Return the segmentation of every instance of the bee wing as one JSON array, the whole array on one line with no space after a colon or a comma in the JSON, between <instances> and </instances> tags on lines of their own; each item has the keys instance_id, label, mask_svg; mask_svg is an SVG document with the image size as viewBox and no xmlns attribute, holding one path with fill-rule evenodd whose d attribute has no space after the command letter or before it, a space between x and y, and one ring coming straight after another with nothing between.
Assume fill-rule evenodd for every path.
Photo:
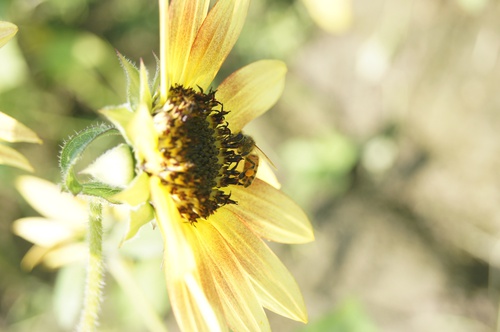
<instances>
[{"instance_id":1,"label":"bee wing","mask_svg":"<svg viewBox=\"0 0 500 332\"><path fill-rule=\"evenodd\" d=\"M277 167L275 165L265 153L256 145L254 145L255 151L256 151L258 156L263 158L267 163L271 165L273 169L277 170Z\"/></svg>"}]
</instances>

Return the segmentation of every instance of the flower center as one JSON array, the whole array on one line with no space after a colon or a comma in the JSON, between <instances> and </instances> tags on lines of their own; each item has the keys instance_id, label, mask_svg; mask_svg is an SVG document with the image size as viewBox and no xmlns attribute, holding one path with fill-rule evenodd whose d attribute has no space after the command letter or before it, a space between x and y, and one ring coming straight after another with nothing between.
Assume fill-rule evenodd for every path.
<instances>
[{"instance_id":1,"label":"flower center","mask_svg":"<svg viewBox=\"0 0 500 332\"><path fill-rule=\"evenodd\" d=\"M258 156L253 154L254 140L242 133L232 134L224 117L228 112L223 110L222 104L215 99L215 92L204 93L180 86L170 88L168 100L163 106L153 113L154 124L159 136L158 148L163 156L161 170L157 175L168 188L181 215L191 223L195 222L200 218L206 218L216 211L220 206L237 203L230 198L230 193L221 190L230 185L238 185L249 186L253 180L258 166Z\"/></svg>"}]
</instances>

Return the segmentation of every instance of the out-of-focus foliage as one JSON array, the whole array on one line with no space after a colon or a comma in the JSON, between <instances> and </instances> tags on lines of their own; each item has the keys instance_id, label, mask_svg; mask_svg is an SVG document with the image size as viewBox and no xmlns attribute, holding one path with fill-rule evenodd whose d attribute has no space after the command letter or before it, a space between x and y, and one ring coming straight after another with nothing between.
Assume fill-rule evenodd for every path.
<instances>
[{"instance_id":1,"label":"out-of-focus foliage","mask_svg":"<svg viewBox=\"0 0 500 332\"><path fill-rule=\"evenodd\" d=\"M499 148L500 136L500 81L500 4L491 0L464 0L446 1L424 0L252 0L248 21L218 80L244 64L263 58L284 59L290 67L284 96L276 106L248 129L275 164L284 190L300 202L315 224L316 243L290 250L286 245L275 247L303 288L311 323L307 327L270 315L276 331L343 331L427 331L474 332L493 331L497 325L500 287L498 240L500 232ZM0 109L33 129L43 141L43 145L16 144L34 167L36 175L54 182L60 181L56 162L61 141L98 119L96 110L105 105L118 104L125 100L124 79L115 50L136 61L142 57L149 66L155 66L154 53L158 54L158 17L156 1L130 0L41 0L37 1L7 0L0 1L0 20L9 20L20 27L17 36L0 50ZM14 189L14 180L24 172L0 165L0 331L70 331L83 279L80 266L70 265L57 272L41 266L28 273L19 264L31 245L11 232L12 221L37 214ZM160 267L161 245L152 229L122 248L112 247L126 257L126 265L156 311L163 314L171 330L177 331L169 313ZM125 293L122 286L131 280L119 273L123 267L111 259L101 331L147 331L146 323L129 300L135 292Z\"/></svg>"}]
</instances>

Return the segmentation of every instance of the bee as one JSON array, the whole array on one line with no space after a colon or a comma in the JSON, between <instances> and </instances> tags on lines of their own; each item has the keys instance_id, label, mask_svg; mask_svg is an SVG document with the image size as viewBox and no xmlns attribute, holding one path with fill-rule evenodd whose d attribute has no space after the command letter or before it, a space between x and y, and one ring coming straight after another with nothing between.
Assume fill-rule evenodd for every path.
<instances>
[{"instance_id":1,"label":"bee","mask_svg":"<svg viewBox=\"0 0 500 332\"><path fill-rule=\"evenodd\" d=\"M252 137L245 135L240 132L233 137L234 141L238 143L238 151L243 158L243 168L239 176L239 180L238 184L242 185L246 187L250 186L253 181L256 177L259 164L259 156L257 152L264 157L272 164L269 159L255 143Z\"/></svg>"}]
</instances>

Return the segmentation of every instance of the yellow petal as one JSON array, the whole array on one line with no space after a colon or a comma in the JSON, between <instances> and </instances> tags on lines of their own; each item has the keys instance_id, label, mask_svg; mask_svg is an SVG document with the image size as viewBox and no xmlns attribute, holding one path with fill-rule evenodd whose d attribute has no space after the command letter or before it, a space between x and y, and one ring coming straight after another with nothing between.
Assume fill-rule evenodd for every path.
<instances>
[{"instance_id":1,"label":"yellow petal","mask_svg":"<svg viewBox=\"0 0 500 332\"><path fill-rule=\"evenodd\" d=\"M213 227L209 221L201 221L196 226L197 243L203 248L205 259L220 299L229 327L235 331L270 331L270 326L264 311L250 282L236 258L232 250L228 246L221 234Z\"/></svg>"},{"instance_id":2,"label":"yellow petal","mask_svg":"<svg viewBox=\"0 0 500 332\"><path fill-rule=\"evenodd\" d=\"M75 231L62 221L51 220L39 217L29 217L16 220L13 224L13 232L26 240L42 247L51 247L63 242L73 239L75 236Z\"/></svg>"},{"instance_id":3,"label":"yellow petal","mask_svg":"<svg viewBox=\"0 0 500 332\"><path fill-rule=\"evenodd\" d=\"M183 82L183 76L192 44L201 25L207 14L209 4L209 0L175 0L170 4L169 17L170 28L169 31L169 54L168 61L169 79L173 84Z\"/></svg>"},{"instance_id":4,"label":"yellow petal","mask_svg":"<svg viewBox=\"0 0 500 332\"><path fill-rule=\"evenodd\" d=\"M6 165L15 167L31 172L35 171L27 159L17 151L9 147L4 145L0 145L0 165Z\"/></svg>"},{"instance_id":5,"label":"yellow petal","mask_svg":"<svg viewBox=\"0 0 500 332\"><path fill-rule=\"evenodd\" d=\"M1 21L0 22L0 48L4 45L16 34L18 30L17 26L9 22Z\"/></svg>"},{"instance_id":6,"label":"yellow petal","mask_svg":"<svg viewBox=\"0 0 500 332\"><path fill-rule=\"evenodd\" d=\"M44 265L50 268L55 269L59 268L65 265L73 263L78 261L82 262L88 259L88 245L84 242L79 242L77 243L71 243L55 248L51 250L44 256L43 261Z\"/></svg>"},{"instance_id":7,"label":"yellow petal","mask_svg":"<svg viewBox=\"0 0 500 332\"><path fill-rule=\"evenodd\" d=\"M193 43L186 69L185 81L179 83L194 88L198 86L203 89L207 89L217 73L220 67L231 50L239 36L245 20L249 4L249 0L219 0L215 4L204 21Z\"/></svg>"},{"instance_id":8,"label":"yellow petal","mask_svg":"<svg viewBox=\"0 0 500 332\"><path fill-rule=\"evenodd\" d=\"M76 198L70 194L61 192L60 187L48 181L32 176L20 176L16 182L16 187L23 196L33 208L42 215L50 219L64 221L70 227L77 229L84 229L87 221L88 210L85 202Z\"/></svg>"},{"instance_id":9,"label":"yellow petal","mask_svg":"<svg viewBox=\"0 0 500 332\"><path fill-rule=\"evenodd\" d=\"M225 209L221 209L209 220L215 220L212 224L221 234L230 246L236 257L254 285L258 296L264 306L269 309L281 315L298 321L307 322L307 314L304 302L299 287L290 273L277 257L260 238L253 233L236 215Z\"/></svg>"},{"instance_id":10,"label":"yellow petal","mask_svg":"<svg viewBox=\"0 0 500 332\"><path fill-rule=\"evenodd\" d=\"M269 163L265 160L261 158L259 162L259 164L256 177L266 182L272 186L277 189L281 189L281 184L278 180L274 172Z\"/></svg>"},{"instance_id":11,"label":"yellow petal","mask_svg":"<svg viewBox=\"0 0 500 332\"><path fill-rule=\"evenodd\" d=\"M313 229L307 217L301 208L294 203L291 199L280 191L270 185L259 179L255 179L253 183L248 188L243 188L236 186L231 186L231 198L238 202L236 204L226 205L227 209L233 212L261 237L277 242L286 243L306 243L314 240Z\"/></svg>"},{"instance_id":12,"label":"yellow petal","mask_svg":"<svg viewBox=\"0 0 500 332\"><path fill-rule=\"evenodd\" d=\"M42 262L43 258L50 250L50 248L47 248L34 245L27 252L22 259L20 264L23 269L27 271L31 271L34 267L38 265Z\"/></svg>"},{"instance_id":13,"label":"yellow petal","mask_svg":"<svg viewBox=\"0 0 500 332\"><path fill-rule=\"evenodd\" d=\"M9 116L4 113L0 112L0 140L11 142L20 142L41 143L40 139L33 131L22 124L15 119Z\"/></svg>"},{"instance_id":14,"label":"yellow petal","mask_svg":"<svg viewBox=\"0 0 500 332\"><path fill-rule=\"evenodd\" d=\"M182 219L167 189L163 186L158 178L152 177L150 181L152 201L155 207L157 223L163 238L165 247L163 268L165 272L166 282L170 301L179 326L182 331L218 331L222 330L217 314L213 311L201 285L194 254L184 232L184 227L193 227Z\"/></svg>"},{"instance_id":15,"label":"yellow petal","mask_svg":"<svg viewBox=\"0 0 500 332\"><path fill-rule=\"evenodd\" d=\"M283 91L285 82L285 77L287 70L286 66L283 62L275 60L262 60L253 63L242 68L232 74L223 81L217 90L217 98L224 105L224 109L230 111L225 117L229 124L231 131L236 133L241 131L246 124L255 118L261 115L272 107L280 97Z\"/></svg>"}]
</instances>

